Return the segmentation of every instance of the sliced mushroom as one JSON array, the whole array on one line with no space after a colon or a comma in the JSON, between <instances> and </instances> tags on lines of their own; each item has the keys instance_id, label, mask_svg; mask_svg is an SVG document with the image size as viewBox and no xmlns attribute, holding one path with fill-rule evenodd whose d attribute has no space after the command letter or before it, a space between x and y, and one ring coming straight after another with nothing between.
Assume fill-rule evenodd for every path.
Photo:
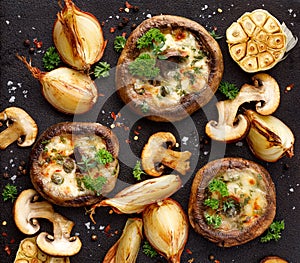
<instances>
[{"instance_id":1,"label":"sliced mushroom","mask_svg":"<svg viewBox=\"0 0 300 263\"><path fill-rule=\"evenodd\" d=\"M159 132L152 135L143 149L141 157L142 163L143 168L146 173L152 176L159 176L163 174L165 166L173 169L184 175L188 172L190 168L190 164L189 160L191 156L191 152L187 151L181 152L171 150L176 144L176 138L172 133L168 132Z\"/></svg>"},{"instance_id":2,"label":"sliced mushroom","mask_svg":"<svg viewBox=\"0 0 300 263\"><path fill-rule=\"evenodd\" d=\"M219 101L216 105L218 110L219 118L218 122L214 120L212 120L207 123L205 131L209 137L215 140L230 143L242 139L246 134L249 128L249 122L245 116L241 114L237 115L238 110L241 105L247 102L258 101L256 105L256 111L263 115L268 115L273 113L278 108L280 101L280 90L277 81L269 75L264 73L260 73L253 76L253 85L245 84L242 86L240 91L236 98L232 100Z\"/></svg>"},{"instance_id":3,"label":"sliced mushroom","mask_svg":"<svg viewBox=\"0 0 300 263\"><path fill-rule=\"evenodd\" d=\"M36 138L38 132L38 128L36 123L30 116L29 114L22 109L17 107L8 107L4 111L0 113L0 121L7 121L7 129L6 129L0 133L0 149L3 150L11 144L16 141L19 146L24 147L31 146L34 142Z\"/></svg>"},{"instance_id":4,"label":"sliced mushroom","mask_svg":"<svg viewBox=\"0 0 300 263\"><path fill-rule=\"evenodd\" d=\"M76 236L70 237L71 231L74 225L74 223L54 211L52 205L46 201L38 201L38 195L36 191L32 189L27 189L20 194L16 200L13 209L13 213L15 222L20 231L28 235L32 235L39 231L40 226L37 220L39 218L47 219L53 223L53 236L45 232L40 233L37 237L37 246L45 253L52 256L62 257L66 257L74 255L80 251L82 245L80 239Z\"/></svg>"}]
</instances>

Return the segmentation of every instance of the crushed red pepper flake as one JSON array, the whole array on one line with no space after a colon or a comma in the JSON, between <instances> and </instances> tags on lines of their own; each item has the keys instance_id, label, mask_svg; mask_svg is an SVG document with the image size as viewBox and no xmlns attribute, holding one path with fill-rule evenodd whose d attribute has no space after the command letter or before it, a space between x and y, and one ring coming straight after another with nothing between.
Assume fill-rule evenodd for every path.
<instances>
[{"instance_id":1,"label":"crushed red pepper flake","mask_svg":"<svg viewBox=\"0 0 300 263\"><path fill-rule=\"evenodd\" d=\"M111 27L110 29L110 33L114 33L116 31L116 27Z\"/></svg>"},{"instance_id":2,"label":"crushed red pepper flake","mask_svg":"<svg viewBox=\"0 0 300 263\"><path fill-rule=\"evenodd\" d=\"M139 132L135 130L134 129L134 134L139 135L141 133Z\"/></svg>"},{"instance_id":3,"label":"crushed red pepper flake","mask_svg":"<svg viewBox=\"0 0 300 263\"><path fill-rule=\"evenodd\" d=\"M187 248L186 250L187 254L192 254L192 251L191 250Z\"/></svg>"},{"instance_id":4,"label":"crushed red pepper flake","mask_svg":"<svg viewBox=\"0 0 300 263\"><path fill-rule=\"evenodd\" d=\"M7 245L5 245L4 250L8 255L11 255L11 250L9 246Z\"/></svg>"},{"instance_id":5,"label":"crushed red pepper flake","mask_svg":"<svg viewBox=\"0 0 300 263\"><path fill-rule=\"evenodd\" d=\"M125 3L125 7L131 9L133 8L133 4L132 6L127 0Z\"/></svg>"},{"instance_id":6,"label":"crushed red pepper flake","mask_svg":"<svg viewBox=\"0 0 300 263\"><path fill-rule=\"evenodd\" d=\"M38 49L42 48L43 42L42 41L38 41L38 40L39 39L35 38L34 37L33 42L37 49Z\"/></svg>"}]
</instances>

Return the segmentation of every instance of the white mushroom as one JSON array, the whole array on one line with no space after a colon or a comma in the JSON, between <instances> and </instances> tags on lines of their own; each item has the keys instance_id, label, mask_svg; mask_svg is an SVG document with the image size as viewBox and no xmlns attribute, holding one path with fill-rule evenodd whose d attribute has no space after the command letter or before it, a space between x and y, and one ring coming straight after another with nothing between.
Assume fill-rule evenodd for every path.
<instances>
[{"instance_id":1,"label":"white mushroom","mask_svg":"<svg viewBox=\"0 0 300 263\"><path fill-rule=\"evenodd\" d=\"M0 113L0 121L6 121L8 128L0 133L0 149L4 150L7 147L14 142L17 141L19 146L24 147L31 146L34 142L38 133L38 129L37 125L33 119L23 109L16 107L8 107L4 111Z\"/></svg>"},{"instance_id":2,"label":"white mushroom","mask_svg":"<svg viewBox=\"0 0 300 263\"><path fill-rule=\"evenodd\" d=\"M230 143L242 139L246 134L249 128L249 120L242 114L237 115L237 111L241 105L247 102L258 101L256 105L256 111L263 115L268 115L273 113L278 108L280 101L280 91L279 86L275 79L269 75L264 73L260 73L253 76L254 85L244 84L235 99L231 100L220 101L215 104L218 110L219 117L218 122L213 120L212 120L207 123L205 131L209 137L215 140Z\"/></svg>"},{"instance_id":3,"label":"white mushroom","mask_svg":"<svg viewBox=\"0 0 300 263\"><path fill-rule=\"evenodd\" d=\"M190 164L189 160L191 156L191 152L187 151L181 152L171 150L176 144L176 138L172 133L168 132L159 132L152 135L149 139L147 143L144 147L141 156L142 164L144 171L148 174L152 176L160 176L164 172L165 166L173 169L184 175L188 172L190 168Z\"/></svg>"},{"instance_id":4,"label":"white mushroom","mask_svg":"<svg viewBox=\"0 0 300 263\"><path fill-rule=\"evenodd\" d=\"M80 251L82 245L80 239L76 236L70 237L71 231L74 225L74 223L54 211L52 205L46 201L38 201L38 195L36 191L32 189L27 189L20 193L14 204L13 213L15 222L20 231L28 235L32 235L39 231L40 226L37 220L39 218L47 219L53 223L53 236L45 232L40 233L37 237L36 243L40 250L49 255L57 257L66 257L74 255Z\"/></svg>"}]
</instances>

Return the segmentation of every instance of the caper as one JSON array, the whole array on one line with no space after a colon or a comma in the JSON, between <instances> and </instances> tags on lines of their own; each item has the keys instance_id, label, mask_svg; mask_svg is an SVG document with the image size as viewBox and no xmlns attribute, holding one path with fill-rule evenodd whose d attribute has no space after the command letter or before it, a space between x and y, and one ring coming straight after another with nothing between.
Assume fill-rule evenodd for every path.
<instances>
[{"instance_id":1,"label":"caper","mask_svg":"<svg viewBox=\"0 0 300 263\"><path fill-rule=\"evenodd\" d=\"M54 173L51 177L51 181L54 183L58 185L60 185L64 182L64 178L59 174L58 173Z\"/></svg>"},{"instance_id":2,"label":"caper","mask_svg":"<svg viewBox=\"0 0 300 263\"><path fill-rule=\"evenodd\" d=\"M71 173L74 168L74 161L70 158L66 158L63 164L63 168L66 173Z\"/></svg>"}]
</instances>

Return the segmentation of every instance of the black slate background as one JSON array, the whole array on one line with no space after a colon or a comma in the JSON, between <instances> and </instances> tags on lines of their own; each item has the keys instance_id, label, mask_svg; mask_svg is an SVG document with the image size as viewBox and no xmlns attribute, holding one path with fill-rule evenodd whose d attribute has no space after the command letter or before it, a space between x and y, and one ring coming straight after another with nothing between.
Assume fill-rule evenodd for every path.
<instances>
[{"instance_id":1,"label":"black slate background","mask_svg":"<svg viewBox=\"0 0 300 263\"><path fill-rule=\"evenodd\" d=\"M141 150L149 135L157 131L173 131L179 138L189 137L186 145L181 143L182 150L188 149L193 152L192 165L192 172L184 178L185 185L172 197L180 202L186 212L193 175L198 169L210 160L225 156L241 157L258 162L268 169L276 186L277 196L277 209L276 220L285 220L286 227L279 242L260 243L258 238L244 245L231 248L220 248L198 235L190 228L188 243L182 255L182 262L192 262L203 263L210 262L209 255L214 255L216 259L223 263L238 262L258 263L263 257L270 255L278 255L294 263L300 262L299 241L300 231L299 224L300 210L299 203L300 145L299 141L300 129L299 119L300 89L299 44L292 50L287 58L267 72L278 81L281 91L281 103L274 115L283 120L292 130L296 136L295 155L291 160L285 157L275 163L266 163L258 160L250 152L244 140L241 147L234 144L226 145L215 143L205 145L204 150L199 151L199 136L204 136L204 128L209 116L217 116L213 101L187 119L175 124L165 123L161 124L141 119L125 110L122 103L114 92L113 78L97 82L100 93L104 94L90 113L76 117L61 114L48 104L42 96L38 82L15 56L16 53L32 58L32 64L42 69L42 58L44 50L53 45L51 33L56 14L60 9L56 1L44 1L22 0L16 1L0 0L0 46L1 68L0 111L11 106L22 107L36 120L40 133L53 124L63 121L81 120L86 121L96 121L109 126L114 122L109 113L122 111L122 117L117 119L131 129L127 132L123 127L114 129L120 141L121 147L120 157L121 161L120 179L114 191L124 188L124 183L134 183L131 173L132 166L140 155ZM113 49L113 39L123 32L131 33L130 25L134 23L138 24L145 19L147 15L168 14L184 16L200 23L210 31L216 27L218 34L225 35L225 29L245 12L260 8L266 9L282 22L284 21L294 34L299 37L300 25L300 1L240 1L236 0L228 1L156 1L132 1L131 4L139 6L139 12L119 12L119 8L124 6L124 1L108 0L103 1L79 0L74 2L83 10L93 13L101 22L105 21L103 28L105 38L109 41L102 60L110 63L113 68L116 64L119 55ZM72 263L89 262L102 262L104 255L120 236L127 217L123 215L109 214L109 208L97 209L95 218L98 224L93 225L83 208L67 208L54 206L56 210L76 223L71 234L79 234L84 246L79 254L71 258ZM18 167L22 161L28 162L30 148L20 148L15 143L0 153L0 193L7 183L15 183L19 192L32 186L28 174L14 177L18 172ZM13 262L20 241L25 237L15 226L12 217L12 202L4 202L1 197L0 217L0 263ZM224 80L234 83L239 86L250 81L252 75L244 72L233 62L229 55L225 38L218 40L223 53L225 65ZM35 38L43 42L43 48L38 52L29 55L28 48L23 46L23 41L28 38L31 42ZM128 25L121 30L117 29L115 33L109 33L110 27L117 26L123 16L131 19ZM159 256L151 259L140 252L137 262L167 262ZM100 228L109 224L111 228L110 233L119 232L109 237ZM137 141L133 140L134 132L141 125L140 135ZM283 92L288 84L295 84L294 89L288 93ZM51 231L51 226L42 220L42 229ZM4 251L5 245L9 245L11 252L10 256ZM91 241L91 234L97 234L98 241ZM14 92L10 89L18 83L22 84ZM9 180L2 177L6 171L9 175ZM219 100L225 98L217 92L216 96ZM15 102L9 103L11 96L15 96ZM131 140L130 146L124 142L127 138ZM221 14L216 10L222 8ZM13 82L12 86L8 85L9 81ZM0 127L1 132L5 127ZM187 249L193 253L188 253Z\"/></svg>"}]
</instances>

